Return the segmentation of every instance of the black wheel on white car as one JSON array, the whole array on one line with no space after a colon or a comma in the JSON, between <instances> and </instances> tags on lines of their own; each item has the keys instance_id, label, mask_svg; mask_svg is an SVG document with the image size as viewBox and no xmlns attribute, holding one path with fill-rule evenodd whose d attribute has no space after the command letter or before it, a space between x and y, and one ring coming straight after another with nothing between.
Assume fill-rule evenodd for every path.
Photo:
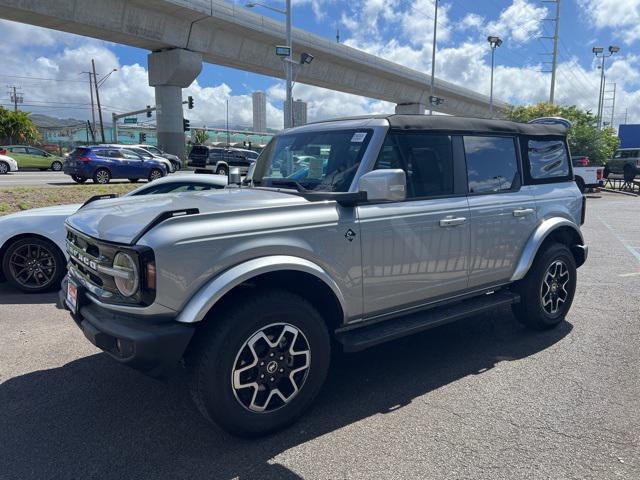
<instances>
[{"instance_id":1,"label":"black wheel on white car","mask_svg":"<svg viewBox=\"0 0 640 480\"><path fill-rule=\"evenodd\" d=\"M226 166L222 165L217 167L216 172L219 175L223 175L227 176L228 174L228 169Z\"/></svg>"},{"instance_id":2,"label":"black wheel on white car","mask_svg":"<svg viewBox=\"0 0 640 480\"><path fill-rule=\"evenodd\" d=\"M258 436L280 429L293 422L310 406L324 382L330 362L330 344L328 331L322 317L310 303L296 294L279 290L268 290L257 294L241 304L227 306L210 325L204 325L196 332L193 344L185 359L189 375L191 393L198 408L205 417L231 433L240 436Z\"/></svg>"},{"instance_id":3,"label":"black wheel on white car","mask_svg":"<svg viewBox=\"0 0 640 480\"><path fill-rule=\"evenodd\" d=\"M150 182L154 180L156 180L163 177L164 176L163 171L157 168L153 168L150 172L148 177L148 181Z\"/></svg>"},{"instance_id":4,"label":"black wheel on white car","mask_svg":"<svg viewBox=\"0 0 640 480\"><path fill-rule=\"evenodd\" d=\"M577 274L574 256L566 245L555 243L549 245L544 251L539 252L525 278L516 285L513 289L522 296L520 302L512 307L517 319L527 327L540 330L549 329L554 327L561 323L571 306L575 293Z\"/></svg>"},{"instance_id":5,"label":"black wheel on white car","mask_svg":"<svg viewBox=\"0 0 640 480\"><path fill-rule=\"evenodd\" d=\"M3 161L0 161L0 174L5 174L9 172L10 168L8 163Z\"/></svg>"},{"instance_id":6,"label":"black wheel on white car","mask_svg":"<svg viewBox=\"0 0 640 480\"><path fill-rule=\"evenodd\" d=\"M105 168L98 168L95 172L93 176L93 182L99 184L107 184L109 183L111 179L111 175L109 171Z\"/></svg>"},{"instance_id":7,"label":"black wheel on white car","mask_svg":"<svg viewBox=\"0 0 640 480\"><path fill-rule=\"evenodd\" d=\"M60 171L63 169L63 165L62 162L58 161L54 161L51 165L51 169L54 171Z\"/></svg>"},{"instance_id":8,"label":"black wheel on white car","mask_svg":"<svg viewBox=\"0 0 640 480\"><path fill-rule=\"evenodd\" d=\"M49 241L36 237L26 237L13 242L7 249L2 260L2 268L5 277L13 286L27 293L38 293L60 288L60 283L66 272L66 262L62 253L56 245Z\"/></svg>"},{"instance_id":9,"label":"black wheel on white car","mask_svg":"<svg viewBox=\"0 0 640 480\"><path fill-rule=\"evenodd\" d=\"M76 183L81 184L85 183L87 180L87 178L76 175L71 175L71 177Z\"/></svg>"}]
</instances>

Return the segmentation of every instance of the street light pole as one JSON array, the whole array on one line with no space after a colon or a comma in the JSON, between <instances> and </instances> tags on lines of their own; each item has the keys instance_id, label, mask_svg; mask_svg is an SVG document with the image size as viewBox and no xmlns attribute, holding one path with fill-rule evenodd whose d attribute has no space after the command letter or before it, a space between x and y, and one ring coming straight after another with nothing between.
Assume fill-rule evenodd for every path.
<instances>
[{"instance_id":1,"label":"street light pole","mask_svg":"<svg viewBox=\"0 0 640 480\"><path fill-rule=\"evenodd\" d=\"M101 134L101 143L105 143L105 138L103 121L99 93L98 85L95 67L95 62L92 58L92 65L94 85L96 93L96 99L98 110L100 126Z\"/></svg>"},{"instance_id":2,"label":"street light pole","mask_svg":"<svg viewBox=\"0 0 640 480\"><path fill-rule=\"evenodd\" d=\"M490 93L489 117L493 119L493 94L494 72L494 68L495 52L496 48L502 44L502 40L496 36L489 36L487 39L490 45L492 51L491 62L491 70Z\"/></svg>"},{"instance_id":3,"label":"street light pole","mask_svg":"<svg viewBox=\"0 0 640 480\"><path fill-rule=\"evenodd\" d=\"M596 57L601 56L601 77L600 84L598 105L597 116L597 127L599 131L602 126L603 107L604 91L605 59L610 57L621 49L617 46L608 46L609 55L605 55L603 47L593 47L592 51Z\"/></svg>"},{"instance_id":4,"label":"street light pole","mask_svg":"<svg viewBox=\"0 0 640 480\"><path fill-rule=\"evenodd\" d=\"M430 88L429 105L429 115L433 114L434 87L435 75L435 61L436 51L437 29L438 5L438 0L434 0L435 9L434 20L433 42L432 47L432 53L431 76Z\"/></svg>"},{"instance_id":5,"label":"street light pole","mask_svg":"<svg viewBox=\"0 0 640 480\"><path fill-rule=\"evenodd\" d=\"M292 16L291 0L286 0L286 42L289 49L289 56L285 59L286 77L286 102L288 106L286 110L286 114L288 118L288 122L285 121L285 129L287 126L287 122L291 128L293 125L293 109L292 86L292 61L293 63L292 54L292 34L291 30Z\"/></svg>"}]
</instances>

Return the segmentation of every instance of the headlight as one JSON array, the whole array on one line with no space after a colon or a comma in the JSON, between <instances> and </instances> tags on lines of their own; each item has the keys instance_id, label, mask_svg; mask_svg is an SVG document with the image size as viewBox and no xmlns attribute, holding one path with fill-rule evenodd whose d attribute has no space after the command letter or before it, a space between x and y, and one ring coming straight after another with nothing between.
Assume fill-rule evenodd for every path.
<instances>
[{"instance_id":1,"label":"headlight","mask_svg":"<svg viewBox=\"0 0 640 480\"><path fill-rule=\"evenodd\" d=\"M120 275L114 275L115 284L121 294L126 297L130 297L136 294L139 288L139 276L138 267L133 257L127 253L122 252L118 252L115 257L113 263L113 269L123 273Z\"/></svg>"}]
</instances>

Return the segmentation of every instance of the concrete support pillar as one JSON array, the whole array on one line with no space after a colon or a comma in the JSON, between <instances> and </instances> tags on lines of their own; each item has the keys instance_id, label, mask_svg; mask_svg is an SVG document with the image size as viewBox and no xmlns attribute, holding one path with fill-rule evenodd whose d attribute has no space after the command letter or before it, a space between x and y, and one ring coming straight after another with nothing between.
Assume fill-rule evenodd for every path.
<instances>
[{"instance_id":1,"label":"concrete support pillar","mask_svg":"<svg viewBox=\"0 0 640 480\"><path fill-rule=\"evenodd\" d=\"M148 54L148 65L149 85L155 87L157 134L158 146L163 150L184 159L185 155L184 148L183 112L182 103L182 88L188 87L199 74L202 68L202 58L201 54L181 49L172 49Z\"/></svg>"},{"instance_id":2,"label":"concrete support pillar","mask_svg":"<svg viewBox=\"0 0 640 480\"><path fill-rule=\"evenodd\" d=\"M395 108L395 114L425 114L425 110L426 108L425 104L421 103L408 103L404 104L397 104Z\"/></svg>"}]
</instances>

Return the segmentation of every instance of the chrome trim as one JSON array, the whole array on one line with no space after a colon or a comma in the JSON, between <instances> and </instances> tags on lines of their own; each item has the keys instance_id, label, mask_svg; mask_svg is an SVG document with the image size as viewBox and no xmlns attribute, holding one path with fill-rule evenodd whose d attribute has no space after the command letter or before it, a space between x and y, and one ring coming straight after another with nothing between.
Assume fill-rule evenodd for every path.
<instances>
[{"instance_id":1,"label":"chrome trim","mask_svg":"<svg viewBox=\"0 0 640 480\"><path fill-rule=\"evenodd\" d=\"M98 265L96 270L100 273L103 273L111 276L115 278L121 278L127 280L131 280L135 276L134 272L127 270L122 269L114 268Z\"/></svg>"}]
</instances>

